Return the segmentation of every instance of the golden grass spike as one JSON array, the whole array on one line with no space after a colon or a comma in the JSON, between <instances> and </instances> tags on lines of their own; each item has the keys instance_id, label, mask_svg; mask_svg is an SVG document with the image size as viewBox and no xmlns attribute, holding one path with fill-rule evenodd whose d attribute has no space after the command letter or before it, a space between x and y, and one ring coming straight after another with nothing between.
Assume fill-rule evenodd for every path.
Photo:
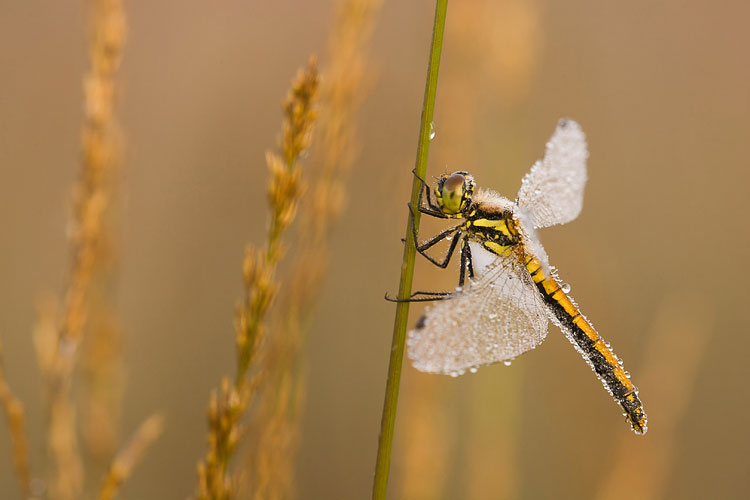
<instances>
[{"instance_id":1,"label":"golden grass spike","mask_svg":"<svg viewBox=\"0 0 750 500\"><path fill-rule=\"evenodd\" d=\"M236 498L238 475L229 470L229 463L243 433L241 423L248 405L255 396L258 380L249 377L250 370L256 363L258 350L266 334L265 317L278 288L275 276L277 266L283 254L283 236L296 215L299 200L305 190L298 161L303 151L309 147L316 116L315 102L318 90L318 73L315 59L311 58L306 68L298 72L283 106L284 116L279 153L267 153L266 160L271 176L268 190L270 210L270 225L265 249L248 246L242 266L245 295L237 307L236 322L237 373L233 381L225 376L218 391L212 392L208 412L208 449L198 468L197 497L202 500L222 500Z\"/></svg>"},{"instance_id":2,"label":"golden grass spike","mask_svg":"<svg viewBox=\"0 0 750 500\"><path fill-rule=\"evenodd\" d=\"M26 498L31 496L31 476L29 460L29 448L26 427L26 417L23 404L11 391L6 378L2 354L2 344L0 344L0 403L4 411L9 430L12 446L12 457L16 475L22 493Z\"/></svg>"},{"instance_id":3,"label":"golden grass spike","mask_svg":"<svg viewBox=\"0 0 750 500\"><path fill-rule=\"evenodd\" d=\"M75 411L71 397L71 380L89 312L89 300L92 276L101 264L102 240L102 222L111 197L109 182L117 155L116 127L114 113L116 82L125 36L125 18L120 0L94 0L92 7L92 30L90 40L90 69L84 80L85 116L82 134L82 163L78 181L74 188L69 240L70 264L61 312L51 346L49 340L37 342L37 355L46 383L49 413L48 445L54 464L54 476L48 480L51 498L64 500L78 498L83 490L84 472L77 441Z\"/></svg>"},{"instance_id":4,"label":"golden grass spike","mask_svg":"<svg viewBox=\"0 0 750 500\"><path fill-rule=\"evenodd\" d=\"M103 484L99 491L98 500L111 500L117 495L120 486L132 473L133 468L139 463L146 452L162 433L164 425L164 417L159 414L154 414L146 419L139 427L125 447L116 455L108 471Z\"/></svg>"},{"instance_id":5,"label":"golden grass spike","mask_svg":"<svg viewBox=\"0 0 750 500\"><path fill-rule=\"evenodd\" d=\"M382 2L378 0L344 0L339 3L333 28L328 41L328 60L321 86L321 112L316 153L321 162L313 172L314 178L311 191L300 212L301 223L297 227L297 241L304 242L304 250L295 255L288 278L284 283L284 298L275 311L272 331L260 360L263 379L258 411L251 424L250 432L257 440L246 455L247 484L243 485L249 498L293 498L293 473L305 387L302 371L301 349L328 264L328 242L331 229L337 222L343 210L346 184L358 150L356 115L367 93L372 76L369 71L367 48Z\"/></svg>"}]
</instances>

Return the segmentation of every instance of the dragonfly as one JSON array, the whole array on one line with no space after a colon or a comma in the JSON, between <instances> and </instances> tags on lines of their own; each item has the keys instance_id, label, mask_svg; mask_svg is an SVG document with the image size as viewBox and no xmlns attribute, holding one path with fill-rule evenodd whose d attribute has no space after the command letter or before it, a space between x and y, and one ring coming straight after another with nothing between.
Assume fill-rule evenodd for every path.
<instances>
[{"instance_id":1,"label":"dragonfly","mask_svg":"<svg viewBox=\"0 0 750 500\"><path fill-rule=\"evenodd\" d=\"M459 284L454 292L416 292L404 302L432 302L407 336L407 350L414 367L420 371L457 376L485 365L501 362L508 364L516 357L538 346L546 338L549 320L558 326L623 410L635 434L646 434L647 418L637 390L620 360L581 311L570 295L570 286L562 281L551 265L535 230L573 221L581 212L588 154L585 136L580 126L572 119L561 119L547 145L543 159L536 162L525 176L515 202L503 197L494 191L476 188L473 176L464 170L441 175L435 183L433 196L422 178L417 211L441 219L457 219L460 223L443 231L426 241L420 242L413 221L415 209L409 204L412 232L417 251L437 267L446 268L458 247L460 256ZM438 260L427 251L444 240L451 241L445 255Z\"/></svg>"}]
</instances>

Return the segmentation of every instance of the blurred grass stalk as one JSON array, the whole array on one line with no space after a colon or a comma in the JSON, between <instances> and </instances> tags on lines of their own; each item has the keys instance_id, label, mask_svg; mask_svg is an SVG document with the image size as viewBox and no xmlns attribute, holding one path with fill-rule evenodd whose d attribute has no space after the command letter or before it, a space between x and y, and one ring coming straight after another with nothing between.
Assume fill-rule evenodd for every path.
<instances>
[{"instance_id":1,"label":"blurred grass stalk","mask_svg":"<svg viewBox=\"0 0 750 500\"><path fill-rule=\"evenodd\" d=\"M126 31L126 22L121 0L93 0L91 4L90 69L84 80L84 123L82 133L82 162L78 180L73 191L73 208L69 226L70 265L63 300L51 302L41 308L34 336L39 366L44 376L48 408L48 444L54 467L47 482L50 498L65 500L79 498L83 494L85 470L78 443L75 405L72 393L73 381L81 347L87 336L91 336L85 357L87 377L95 382L84 395L86 402L87 429L100 430L94 433L84 432L95 460L108 460L116 444L119 407L121 355L111 305L111 239L106 222L113 195L114 172L121 156L119 131L114 112L117 88L117 74L120 66Z\"/></svg>"},{"instance_id":2,"label":"blurred grass stalk","mask_svg":"<svg viewBox=\"0 0 750 500\"><path fill-rule=\"evenodd\" d=\"M602 500L622 500L634 498L648 500L671 497L663 490L675 459L674 452L681 420L689 411L689 402L712 331L714 316L713 303L710 297L696 290L691 290L675 294L666 299L660 308L645 350L646 357L641 374L645 396L651 406L651 432L647 440L633 440L630 435L624 436L616 448L613 464L608 474L603 474L595 497Z\"/></svg>"},{"instance_id":3,"label":"blurred grass stalk","mask_svg":"<svg viewBox=\"0 0 750 500\"><path fill-rule=\"evenodd\" d=\"M264 248L247 247L243 264L245 295L238 306L236 321L237 372L233 382L227 376L222 379L220 389L211 393L208 414L208 451L198 467L198 482L197 495L199 499L223 500L237 497L238 474L229 470L229 463L244 433L242 420L249 405L257 400L257 390L264 375L257 371L259 351L267 335L266 316L279 288L276 271L284 252L284 238L297 213L299 202L305 188L298 161L302 153L309 148L316 115L315 102L317 98L319 82L316 62L312 57L307 67L299 72L283 105L284 115L279 153L267 153L266 160L271 176L268 192L271 218L268 235Z\"/></svg>"},{"instance_id":4,"label":"blurred grass stalk","mask_svg":"<svg viewBox=\"0 0 750 500\"><path fill-rule=\"evenodd\" d=\"M88 169L101 171L100 178L96 183L106 201L100 215L98 234L90 235L96 250L86 301L86 325L80 348L82 384L80 397L81 423L80 428L87 455L85 465L96 476L105 473L116 451L120 438L120 421L124 383L123 340L122 328L114 310L114 289L116 277L117 243L115 233L114 209L121 179L119 173L122 160L122 136L114 112L119 87L115 79L126 35L127 24L121 0L94 0L91 5L93 26L91 55L92 69L86 81L86 122L83 133L84 141L83 147ZM96 482L89 482L89 486L96 486Z\"/></svg>"},{"instance_id":5,"label":"blurred grass stalk","mask_svg":"<svg viewBox=\"0 0 750 500\"><path fill-rule=\"evenodd\" d=\"M26 429L26 417L23 404L11 391L6 378L3 361L2 343L0 345L0 400L8 426L12 445L12 457L15 469L15 473L23 496L27 498L31 497L31 474L29 460L29 447Z\"/></svg>"},{"instance_id":6,"label":"blurred grass stalk","mask_svg":"<svg viewBox=\"0 0 750 500\"><path fill-rule=\"evenodd\" d=\"M120 439L120 432L122 401L124 386L123 335L121 325L112 308L112 276L102 275L92 284L88 332L82 346L81 370L83 375L82 414L81 430L87 453L92 465L99 469L108 466L115 452ZM97 469L98 474L105 471Z\"/></svg>"},{"instance_id":7,"label":"blurred grass stalk","mask_svg":"<svg viewBox=\"0 0 750 500\"><path fill-rule=\"evenodd\" d=\"M36 336L39 363L46 382L49 412L49 449L54 462L54 475L49 482L51 497L59 499L71 499L80 497L84 484L84 468L78 445L75 410L71 392L73 375L88 319L92 282L96 273L102 270L104 259L102 251L105 240L104 219L112 197L112 176L119 153L117 144L114 111L117 73L120 65L125 36L125 18L120 0L95 0L92 6L93 25L90 40L90 71L84 80L85 100L85 113L82 135L82 166L73 195L73 212L69 227L70 267L57 328L54 335Z\"/></svg>"},{"instance_id":8,"label":"blurred grass stalk","mask_svg":"<svg viewBox=\"0 0 750 500\"><path fill-rule=\"evenodd\" d=\"M121 451L117 453L106 475L98 495L98 500L111 500L115 498L122 484L132 473L133 468L141 459L151 445L156 441L163 431L164 419L162 415L156 414L146 419L136 431L131 439Z\"/></svg>"},{"instance_id":9,"label":"blurred grass stalk","mask_svg":"<svg viewBox=\"0 0 750 500\"><path fill-rule=\"evenodd\" d=\"M302 350L329 262L329 242L334 225L338 222L346 201L346 184L358 152L356 116L366 95L371 77L366 51L383 0L344 0L339 3L328 43L328 63L322 72L320 113L316 154L321 160L316 168L311 169L312 187L301 211L296 233L299 250L292 261L289 274L283 285L285 292L274 312L273 329L260 360L262 378L258 411L251 423L250 434L258 440L248 451L245 486L249 499L281 499L294 497L294 466L299 434L299 423L304 406L305 384Z\"/></svg>"},{"instance_id":10,"label":"blurred grass stalk","mask_svg":"<svg viewBox=\"0 0 750 500\"><path fill-rule=\"evenodd\" d=\"M398 296L399 300L410 297L413 277L416 250L412 235L412 224L418 229L421 214L417 210L421 185L418 177L425 178L437 88L438 77L447 10L447 0L437 0L436 5L420 128L410 205L414 208L414 217L407 216L403 259ZM396 306L392 345L381 425L372 498L382 500L386 498L399 389L409 308L409 302L398 302Z\"/></svg>"},{"instance_id":11,"label":"blurred grass stalk","mask_svg":"<svg viewBox=\"0 0 750 500\"><path fill-rule=\"evenodd\" d=\"M445 408L446 391L441 379L431 374L413 373L408 378L404 388L406 398L403 409L403 432L400 439L403 443L400 489L400 493L397 498L420 500L436 500L447 497L446 490L452 464L450 458L454 450L456 434L451 415Z\"/></svg>"}]
</instances>

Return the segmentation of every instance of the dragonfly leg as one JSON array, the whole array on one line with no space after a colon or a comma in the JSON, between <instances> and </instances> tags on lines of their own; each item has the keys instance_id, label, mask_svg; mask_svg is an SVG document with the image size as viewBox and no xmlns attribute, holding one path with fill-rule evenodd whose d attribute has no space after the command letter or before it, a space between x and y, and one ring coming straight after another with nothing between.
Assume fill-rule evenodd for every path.
<instances>
[{"instance_id":1,"label":"dragonfly leg","mask_svg":"<svg viewBox=\"0 0 750 500\"><path fill-rule=\"evenodd\" d=\"M404 299L392 298L386 292L385 298L387 301L399 303L400 302L428 302L448 299L452 293L450 292L427 292L419 291L411 294L409 298ZM427 297L417 297L422 295Z\"/></svg>"},{"instance_id":2,"label":"dragonfly leg","mask_svg":"<svg viewBox=\"0 0 750 500\"><path fill-rule=\"evenodd\" d=\"M450 246L441 263L432 257L425 251L444 239L453 232L459 231L460 225L445 230L424 243L420 244L418 238L413 218L415 214L409 203L409 207L411 219L412 235L414 239L415 246L417 251L435 265L444 269L446 268L453 254L458 242L460 236L454 236Z\"/></svg>"},{"instance_id":3,"label":"dragonfly leg","mask_svg":"<svg viewBox=\"0 0 750 500\"><path fill-rule=\"evenodd\" d=\"M459 287L463 287L465 282L465 278L467 270L470 278L474 279L474 273L472 261L471 251L468 243L468 239L465 235L462 242L462 246L460 251L461 255L460 271L459 278Z\"/></svg>"},{"instance_id":4,"label":"dragonfly leg","mask_svg":"<svg viewBox=\"0 0 750 500\"><path fill-rule=\"evenodd\" d=\"M432 199L430 190L425 180L416 173L416 169L412 170L412 172L417 179L421 182L420 194L418 206L420 211L441 218L448 218L442 212L440 208ZM424 203L424 196L425 192L427 200L426 205Z\"/></svg>"},{"instance_id":5,"label":"dragonfly leg","mask_svg":"<svg viewBox=\"0 0 750 500\"><path fill-rule=\"evenodd\" d=\"M414 223L415 212L410 202L408 204L412 233L416 250L423 256L436 266L444 269L448 266L461 237L460 225L449 228L434 236L423 243L419 243L416 227ZM421 184L417 210L422 213L441 219L453 218L443 213L440 208L433 200L426 182L413 170L413 174L420 180ZM448 299L452 292L427 292L419 291L414 293L408 298L404 299L392 298L386 292L385 299L392 302L424 302ZM449 248L441 261L435 259L428 254L427 250L454 233L457 233L452 240ZM461 268L462 276L466 265L465 251L462 248L462 262ZM470 276L473 277L473 271L469 262ZM460 284L464 283L461 277ZM468 252L468 246L464 245ZM425 203L425 192L427 200Z\"/></svg>"},{"instance_id":6,"label":"dragonfly leg","mask_svg":"<svg viewBox=\"0 0 750 500\"><path fill-rule=\"evenodd\" d=\"M467 257L467 265L469 273L469 277L474 280L475 276L473 265L472 255L470 247L468 243L468 239L466 238L465 237L464 241Z\"/></svg>"},{"instance_id":7,"label":"dragonfly leg","mask_svg":"<svg viewBox=\"0 0 750 500\"><path fill-rule=\"evenodd\" d=\"M436 218L447 219L452 218L442 213L439 209L436 209L431 207L423 206L421 203L418 207L418 211Z\"/></svg>"},{"instance_id":8,"label":"dragonfly leg","mask_svg":"<svg viewBox=\"0 0 750 500\"><path fill-rule=\"evenodd\" d=\"M441 296L448 296L452 294L454 292L447 292L443 291L439 292L430 292L419 291L412 293L410 297L414 297L418 295L422 295Z\"/></svg>"}]
</instances>

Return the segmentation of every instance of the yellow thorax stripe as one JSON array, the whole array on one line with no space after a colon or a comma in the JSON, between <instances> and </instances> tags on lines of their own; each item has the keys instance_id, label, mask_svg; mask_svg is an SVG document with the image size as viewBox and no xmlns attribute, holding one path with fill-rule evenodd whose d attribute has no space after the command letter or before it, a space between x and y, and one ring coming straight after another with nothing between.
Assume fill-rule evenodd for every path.
<instances>
[{"instance_id":1,"label":"yellow thorax stripe","mask_svg":"<svg viewBox=\"0 0 750 500\"><path fill-rule=\"evenodd\" d=\"M501 255L510 247L505 246L493 241L483 241L482 243L484 247L497 255Z\"/></svg>"},{"instance_id":2,"label":"yellow thorax stripe","mask_svg":"<svg viewBox=\"0 0 750 500\"><path fill-rule=\"evenodd\" d=\"M506 236L511 237L512 235L508 227L506 219L499 219L495 220L489 219L478 219L470 222L472 226L478 227L482 227L491 228L499 231L506 235Z\"/></svg>"}]
</instances>

